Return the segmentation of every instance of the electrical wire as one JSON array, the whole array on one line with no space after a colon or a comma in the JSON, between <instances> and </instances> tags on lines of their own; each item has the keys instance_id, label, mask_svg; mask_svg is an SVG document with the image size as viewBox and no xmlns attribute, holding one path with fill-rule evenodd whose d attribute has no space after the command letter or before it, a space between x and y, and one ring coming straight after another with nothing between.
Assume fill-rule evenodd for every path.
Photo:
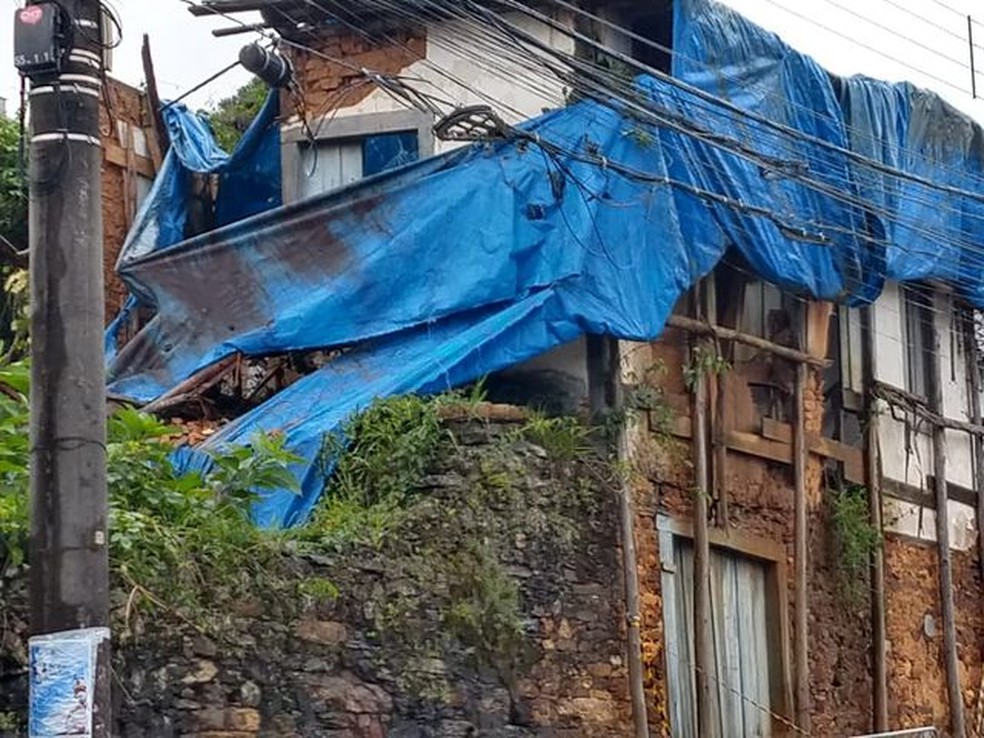
<instances>
[{"instance_id":1,"label":"electrical wire","mask_svg":"<svg viewBox=\"0 0 984 738\"><path fill-rule=\"evenodd\" d=\"M897 38L907 41L915 46L958 66L969 72L970 68L969 63L961 59L957 59L912 37L890 28L872 18L832 0L825 0L828 4L849 15L882 30L887 31ZM905 63L895 57L889 57L899 63ZM817 21L809 21L815 25L821 25ZM841 35L842 39L853 40L846 36Z\"/></svg>"},{"instance_id":2,"label":"electrical wire","mask_svg":"<svg viewBox=\"0 0 984 738\"><path fill-rule=\"evenodd\" d=\"M187 98L220 78L226 74L240 66L241 62L237 59L236 61L226 66L178 96L178 97L161 106L162 111L180 103Z\"/></svg>"},{"instance_id":3,"label":"electrical wire","mask_svg":"<svg viewBox=\"0 0 984 738\"><path fill-rule=\"evenodd\" d=\"M380 2L375 4L397 17L402 16L412 21L427 23L438 19L442 20L447 18L447 13L442 14L434 11L434 7L447 7L448 3L430 3L431 13L421 12L420 8L427 9L428 3L415 3L418 10L414 11L415 15L407 11L404 5L396 5ZM582 16L618 29L628 37L669 54L676 53L679 57L679 52L634 33L629 30L561 0L552 0L553 4L564 8L570 12L575 12ZM337 8L337 12L331 10L324 4L325 0L304 0L308 5L314 7L339 20L356 33L369 40L374 39L362 27L341 17L341 13L345 12L344 6L332 0L327 0ZM840 124L840 121L811 109L800 103L783 99L783 104L791 104L796 108L803 111L809 115ZM920 152L912 151L900 146L895 148L898 155L903 153L916 159L927 160L926 155ZM876 139L868 132L853 131L849 125L848 130L874 143ZM406 48L388 33L381 36L388 41ZM465 84L459 79L445 73L441 75L461 85ZM304 44L295 45L310 52L317 53L317 51ZM981 183L984 189L984 179L976 176L975 181ZM648 67L638 65L642 71L653 71ZM694 61L709 69L709 65L698 60ZM464 16L459 12L454 18L460 19ZM820 140L829 147L832 143ZM934 161L932 165L939 167L938 163ZM727 111L728 116L735 111ZM420 60L426 64L429 60ZM242 23L239 19L233 19L237 22ZM189 4L193 4L185 0L181 0ZM713 111L720 115L721 111ZM521 114L523 118L527 116Z\"/></svg>"}]
</instances>

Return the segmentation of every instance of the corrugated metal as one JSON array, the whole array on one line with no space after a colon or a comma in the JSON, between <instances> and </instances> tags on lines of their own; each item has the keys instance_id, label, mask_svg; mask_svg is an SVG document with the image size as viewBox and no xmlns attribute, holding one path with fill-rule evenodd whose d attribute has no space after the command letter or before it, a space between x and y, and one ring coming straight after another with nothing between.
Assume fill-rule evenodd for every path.
<instances>
[{"instance_id":1,"label":"corrugated metal","mask_svg":"<svg viewBox=\"0 0 984 738\"><path fill-rule=\"evenodd\" d=\"M766 565L726 551L714 550L711 556L711 615L716 669L710 679L712 701L713 738L768 738L771 734L770 684L766 595ZM673 553L673 566L664 568L663 583L670 715L673 735L682 738L694 738L696 734L695 672L693 666L693 549L688 541L665 534L660 541L664 551L670 546Z\"/></svg>"}]
</instances>

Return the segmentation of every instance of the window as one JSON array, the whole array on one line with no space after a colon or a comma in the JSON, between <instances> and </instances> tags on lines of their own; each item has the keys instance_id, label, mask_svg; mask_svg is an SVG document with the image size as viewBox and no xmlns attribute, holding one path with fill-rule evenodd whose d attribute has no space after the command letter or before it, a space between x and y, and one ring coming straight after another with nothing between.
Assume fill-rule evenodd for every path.
<instances>
[{"instance_id":1,"label":"window","mask_svg":"<svg viewBox=\"0 0 984 738\"><path fill-rule=\"evenodd\" d=\"M283 130L284 201L291 202L315 196L409 163L431 154L434 148L430 117L416 111L343 116L329 115L324 121L311 123L311 129L316 132L317 139L313 144L301 128L296 126Z\"/></svg>"},{"instance_id":2,"label":"window","mask_svg":"<svg viewBox=\"0 0 984 738\"><path fill-rule=\"evenodd\" d=\"M863 380L864 366L863 343L863 323L860 309L846 306L841 306L838 310L838 332L839 344L838 349L841 361L840 374L843 390L852 392L859 395L864 392Z\"/></svg>"},{"instance_id":3,"label":"window","mask_svg":"<svg viewBox=\"0 0 984 738\"><path fill-rule=\"evenodd\" d=\"M785 610L781 569L784 552L777 546L766 553L768 558L744 554L731 548L715 547L711 553L711 620L714 662L709 681L713 738L767 738L773 734L773 715L786 715L788 685L782 623ZM693 547L689 537L674 531L675 523L661 521L661 550L664 561L663 587L667 669L672 735L684 738L697 738L696 673L694 668ZM757 541L755 548L763 548L763 543Z\"/></svg>"},{"instance_id":4,"label":"window","mask_svg":"<svg viewBox=\"0 0 984 738\"><path fill-rule=\"evenodd\" d=\"M933 323L935 310L934 293L930 288L919 286L903 286L901 291L903 306L902 315L903 340L905 356L905 383L907 391L919 397L928 399L930 384L934 375L935 349L933 343Z\"/></svg>"},{"instance_id":5,"label":"window","mask_svg":"<svg viewBox=\"0 0 984 738\"><path fill-rule=\"evenodd\" d=\"M418 132L414 130L366 136L360 139L320 142L315 146L307 145L302 148L300 157L302 173L300 195L302 199L345 186L360 179L380 173L417 160L419 156Z\"/></svg>"}]
</instances>

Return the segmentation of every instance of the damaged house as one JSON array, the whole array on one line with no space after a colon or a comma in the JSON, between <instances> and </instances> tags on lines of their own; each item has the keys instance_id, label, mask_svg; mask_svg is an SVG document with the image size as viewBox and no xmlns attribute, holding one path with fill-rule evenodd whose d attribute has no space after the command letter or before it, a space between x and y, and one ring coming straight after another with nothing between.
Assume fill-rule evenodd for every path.
<instances>
[{"instance_id":1,"label":"damaged house","mask_svg":"<svg viewBox=\"0 0 984 738\"><path fill-rule=\"evenodd\" d=\"M117 273L131 295L107 334L110 394L164 413L188 403L221 405L223 392L249 398L249 410L209 439L207 445L246 443L257 430L283 432L304 491L266 494L253 511L260 526L293 526L306 521L324 485L318 462L325 438L376 398L457 388L487 377L489 400L627 420L621 451L634 470L622 491L622 525L609 538L622 560L624 620L608 624L624 645L618 675L625 689L604 691L587 676L586 696L618 709L585 712L578 735L835 736L926 726L972 736L984 715L981 570L984 458L977 312L984 304L981 128L929 92L865 78L836 78L774 36L710 0L662 2L333 2L206 0L196 15L262 11L261 34L276 34L294 79L272 95L234 153L220 152L202 121L176 105L163 111L171 144L120 254ZM189 469L209 463L201 449L184 448L177 461ZM538 725L554 725L562 699L542 701Z\"/></svg>"}]
</instances>

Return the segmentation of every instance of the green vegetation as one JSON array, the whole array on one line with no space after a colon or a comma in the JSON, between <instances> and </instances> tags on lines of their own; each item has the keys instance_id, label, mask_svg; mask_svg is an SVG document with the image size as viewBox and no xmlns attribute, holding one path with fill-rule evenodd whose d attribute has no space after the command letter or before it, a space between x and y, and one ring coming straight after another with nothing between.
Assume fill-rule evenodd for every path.
<instances>
[{"instance_id":1,"label":"green vegetation","mask_svg":"<svg viewBox=\"0 0 984 738\"><path fill-rule=\"evenodd\" d=\"M694 350L690 361L683 368L683 373L685 384L692 393L696 389L698 380L702 377L727 373L731 368L730 363L711 345L704 344L697 346Z\"/></svg>"},{"instance_id":2,"label":"green vegetation","mask_svg":"<svg viewBox=\"0 0 984 738\"><path fill-rule=\"evenodd\" d=\"M250 447L213 454L214 469L206 475L176 472L168 457L174 449L168 438L174 431L155 419L132 410L122 410L109 421L107 446L111 525L111 560L114 574L130 593L128 608L145 603L173 608L187 614L203 614L226 596L277 573L282 538L256 529L248 519L248 507L258 490L298 486L286 468L295 458L284 450L280 438L258 436ZM4 390L0 395L0 573L17 569L25 562L28 532L28 447L27 364L18 363L0 372Z\"/></svg>"},{"instance_id":3,"label":"green vegetation","mask_svg":"<svg viewBox=\"0 0 984 738\"><path fill-rule=\"evenodd\" d=\"M219 637L239 602L257 603L262 612L290 618L311 610L344 618L358 617L410 694L433 704L451 693L446 672L431 665L464 658L511 681L521 672L529 657L522 590L511 571L520 550L534 557L548 578L547 597L555 597L566 585L562 567L575 551L585 524L598 518L599 491L611 480L612 469L590 449L590 432L575 421L534 416L517 429L486 432L473 412L483 398L481 386L467 395L451 394L428 399L411 396L379 401L348 423L341 437L324 442L326 493L307 526L278 534L255 529L247 515L256 490L298 486L288 470L294 459L276 435L256 437L249 448L215 454L208 474L177 474L170 463L173 429L132 409L119 412L110 420L108 448L114 609L122 633L135 630L147 615L195 626ZM0 372L0 580L20 575L27 541L27 365L17 363ZM456 439L441 415L456 416L483 439L479 444Z\"/></svg>"},{"instance_id":4,"label":"green vegetation","mask_svg":"<svg viewBox=\"0 0 984 738\"><path fill-rule=\"evenodd\" d=\"M231 152L262 107L268 93L268 88L261 80L255 78L238 90L235 95L220 101L211 109L199 111L210 123L218 143L226 152Z\"/></svg>"},{"instance_id":5,"label":"green vegetation","mask_svg":"<svg viewBox=\"0 0 984 738\"><path fill-rule=\"evenodd\" d=\"M27 249L28 223L28 200L26 184L21 175L20 160L20 133L18 121L0 117L0 234L8 240L19 250Z\"/></svg>"},{"instance_id":6,"label":"green vegetation","mask_svg":"<svg viewBox=\"0 0 984 738\"><path fill-rule=\"evenodd\" d=\"M881 534L870 522L868 491L864 486L854 485L841 491L833 490L829 491L832 531L837 554L838 566L844 595L850 604L857 605L865 601L871 555L881 546Z\"/></svg>"},{"instance_id":7,"label":"green vegetation","mask_svg":"<svg viewBox=\"0 0 984 738\"><path fill-rule=\"evenodd\" d=\"M25 251L28 247L28 191L20 164L20 135L19 124L15 121L0 117L0 236L7 240L16 251ZM4 344L0 352L10 357L26 354L27 312L27 272L18 266L13 255L5 252L0 262L0 278L3 282L4 296L0 310L0 337Z\"/></svg>"}]
</instances>

